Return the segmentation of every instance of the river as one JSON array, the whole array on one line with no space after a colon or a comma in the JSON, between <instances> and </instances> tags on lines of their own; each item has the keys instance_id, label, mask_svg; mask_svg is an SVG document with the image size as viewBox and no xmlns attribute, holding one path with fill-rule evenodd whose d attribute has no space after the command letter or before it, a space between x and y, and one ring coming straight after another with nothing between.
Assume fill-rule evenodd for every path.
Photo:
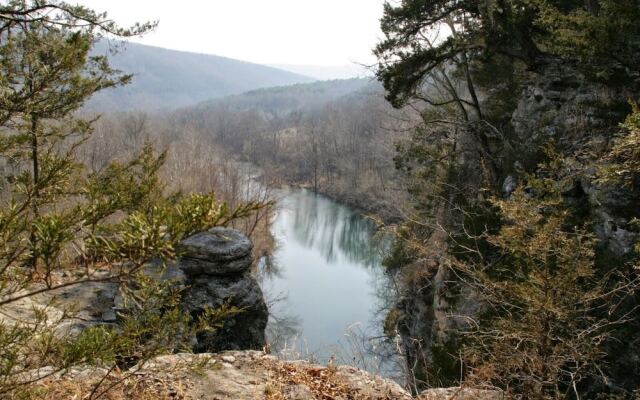
<instances>
[{"instance_id":1,"label":"river","mask_svg":"<svg viewBox=\"0 0 640 400\"><path fill-rule=\"evenodd\" d=\"M373 372L391 376L396 370L397 358L393 356L389 345L384 343L382 329L385 309L388 305L389 282L380 263L388 241L377 237L373 223L362 215L328 198L303 189L291 189L278 192L278 209L273 222L272 231L277 243L273 256L261 259L262 286L269 303L271 313L267 335L273 351L286 359L309 359L323 364L334 358L336 363L352 365Z\"/></svg>"}]
</instances>

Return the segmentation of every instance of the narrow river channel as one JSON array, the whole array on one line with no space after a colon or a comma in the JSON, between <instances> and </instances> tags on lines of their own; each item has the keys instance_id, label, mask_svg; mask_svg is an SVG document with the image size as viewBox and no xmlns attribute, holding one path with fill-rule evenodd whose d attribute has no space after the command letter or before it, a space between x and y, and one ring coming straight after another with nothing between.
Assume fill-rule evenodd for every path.
<instances>
[{"instance_id":1,"label":"narrow river channel","mask_svg":"<svg viewBox=\"0 0 640 400\"><path fill-rule=\"evenodd\" d=\"M293 359L301 358L327 364L333 358L336 363L353 365L374 372L389 375L395 368L396 359L390 361L387 346L382 345L382 329L388 281L381 265L385 241L376 237L373 223L364 216L330 199L303 189L289 189L278 193L278 209L272 228L277 245L272 257L261 260L262 282L264 292L270 304L271 314L267 337L274 351L282 357Z\"/></svg>"}]
</instances>

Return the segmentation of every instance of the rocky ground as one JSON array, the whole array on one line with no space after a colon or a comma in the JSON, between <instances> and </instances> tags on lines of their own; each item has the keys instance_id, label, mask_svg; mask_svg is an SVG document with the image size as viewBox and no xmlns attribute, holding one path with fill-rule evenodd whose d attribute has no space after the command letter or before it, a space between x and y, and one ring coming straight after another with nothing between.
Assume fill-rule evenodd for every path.
<instances>
[{"instance_id":1,"label":"rocky ground","mask_svg":"<svg viewBox=\"0 0 640 400\"><path fill-rule=\"evenodd\" d=\"M116 371L108 378L103 380L106 371L94 368L76 369L63 376L58 376L45 380L41 384L45 398L66 399L87 399L96 382L103 381L96 394L119 382L104 398L116 400L124 399L245 400L261 399L270 400L331 400L406 400L475 399L498 400L502 397L496 392L456 388L428 390L415 398L396 383L348 366L326 367L312 364L302 361L283 361L259 351L230 351L217 354L179 354L159 357L140 367L127 371Z\"/></svg>"}]
</instances>

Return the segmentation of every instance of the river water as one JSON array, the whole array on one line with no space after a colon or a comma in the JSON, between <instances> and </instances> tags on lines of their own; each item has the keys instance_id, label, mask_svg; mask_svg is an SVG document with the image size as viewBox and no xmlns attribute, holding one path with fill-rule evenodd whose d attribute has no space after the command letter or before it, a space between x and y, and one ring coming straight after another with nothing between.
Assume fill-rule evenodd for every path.
<instances>
[{"instance_id":1,"label":"river water","mask_svg":"<svg viewBox=\"0 0 640 400\"><path fill-rule=\"evenodd\" d=\"M267 335L273 352L290 359L310 359L315 362L326 363L331 359L340 364L349 364L377 373L391 375L396 368L397 359L391 355L390 345L383 343L382 325L388 303L389 283L381 265L384 250L387 246L387 240L377 238L373 223L362 215L330 199L303 189L291 189L278 193L278 210L271 230L278 244L272 256L261 260L262 286L270 306L271 315Z\"/></svg>"}]
</instances>

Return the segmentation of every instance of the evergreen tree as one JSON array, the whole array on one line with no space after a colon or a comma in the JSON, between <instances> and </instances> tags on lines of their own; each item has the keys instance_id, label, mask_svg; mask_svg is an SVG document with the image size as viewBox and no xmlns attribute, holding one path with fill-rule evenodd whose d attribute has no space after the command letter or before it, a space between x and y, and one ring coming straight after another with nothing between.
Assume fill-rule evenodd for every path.
<instances>
[{"instance_id":1,"label":"evergreen tree","mask_svg":"<svg viewBox=\"0 0 640 400\"><path fill-rule=\"evenodd\" d=\"M423 353L425 362L415 374L426 381L456 383L464 370L476 378L481 376L514 394L538 397L560 397L585 392L585 386L604 388L616 380L633 389L638 367L614 368L609 361L626 351L637 352L636 324L626 314L638 308L634 293L638 272L624 259L603 257L603 244L597 241L589 213L579 215L560 188L573 181L591 182L593 169L605 172L600 181L617 189L634 191L629 197L637 200L635 164L635 114L624 123L627 131L615 141L612 153L604 160L581 148L579 162L554 157L554 168L538 169L545 148L518 149L512 119L528 70L543 72L546 66L571 66L587 84L597 82L620 93L637 82L640 47L640 3L633 0L514 0L476 1L407 0L386 4L381 24L385 37L374 50L378 60L377 75L386 89L387 98L395 107L409 106L418 110L424 119L408 141L398 144L397 166L407 175L413 202L410 217L400 230L394 255L401 262L410 263L410 286L425 287L436 274L450 292L458 291L473 284L494 312L478 316L479 329L459 338L454 330L465 326L452 316L452 333L424 338L433 345ZM508 174L529 187L504 200L512 190L502 190ZM571 335L579 336L584 354L572 347ZM470 339L468 358L461 357L461 343ZM605 296L611 290L626 294L623 300ZM544 324L558 341L544 339ZM625 215L636 216L638 210L632 206ZM583 145L571 143L567 154ZM541 297L540 285L552 290ZM586 193L577 201L589 203ZM620 303L617 315L608 313ZM632 342L629 346L615 345L625 340Z\"/></svg>"},{"instance_id":2,"label":"evergreen tree","mask_svg":"<svg viewBox=\"0 0 640 400\"><path fill-rule=\"evenodd\" d=\"M578 66L603 79L615 78L626 79L637 77L640 48L640 28L637 22L640 16L640 3L636 0L509 0L484 1L480 0L452 1L446 0L404 0L399 5L385 4L381 27L385 37L377 46L374 52L379 60L377 75L384 85L390 102L399 107L416 96L427 79L440 68L466 67L473 60L487 61L493 57L502 56L517 60L534 69L543 65L549 57L558 57L575 61Z\"/></svg>"},{"instance_id":3,"label":"evergreen tree","mask_svg":"<svg viewBox=\"0 0 640 400\"><path fill-rule=\"evenodd\" d=\"M468 382L483 384L490 383L505 390L508 396L536 399L589 397L594 391L603 391L611 379L608 358L609 344L632 337L619 334L632 324L637 310L632 304L640 286L639 272L619 267L601 269L596 262L597 239L590 229L590 221L576 216L576 209L562 197L561 188L574 178L566 173L568 169L561 157L549 151L550 161L541 166L537 175L529 177L527 191L520 187L507 199L491 199L502 224L498 230L486 232L480 240L492 247L491 251L477 252L475 262L463 261L458 264L460 277L476 289L485 308L472 329L464 333L463 363L469 368Z\"/></svg>"},{"instance_id":4,"label":"evergreen tree","mask_svg":"<svg viewBox=\"0 0 640 400\"><path fill-rule=\"evenodd\" d=\"M122 323L119 328L98 327L86 329L77 335L60 328L69 315L52 320L46 305L37 306L20 320L5 319L0 325L0 397L21 397L40 396L35 379L24 373L45 366L64 371L77 364L100 364L112 371L119 365L145 360L159 353L183 348L196 329L213 329L222 317L238 311L233 309L211 310L197 322L177 309L181 293L168 282L159 282L144 275L143 268L152 260L163 262L175 258L178 244L185 236L247 216L262 205L246 202L231 210L211 194L167 193L157 174L165 159L164 153L157 154L149 144L135 159L125 163L113 163L99 172L90 175L74 154L92 133L92 122L78 117L77 111L95 92L127 83L131 77L111 68L105 57L90 55L91 46L103 36L127 37L142 34L153 28L154 23L140 24L128 29L120 28L103 14L60 1L10 1L0 7L0 160L2 193L0 197L0 308L6 310L37 295L89 282L118 282L129 308L121 314ZM103 394L108 387L95 387L93 395Z\"/></svg>"}]
</instances>

